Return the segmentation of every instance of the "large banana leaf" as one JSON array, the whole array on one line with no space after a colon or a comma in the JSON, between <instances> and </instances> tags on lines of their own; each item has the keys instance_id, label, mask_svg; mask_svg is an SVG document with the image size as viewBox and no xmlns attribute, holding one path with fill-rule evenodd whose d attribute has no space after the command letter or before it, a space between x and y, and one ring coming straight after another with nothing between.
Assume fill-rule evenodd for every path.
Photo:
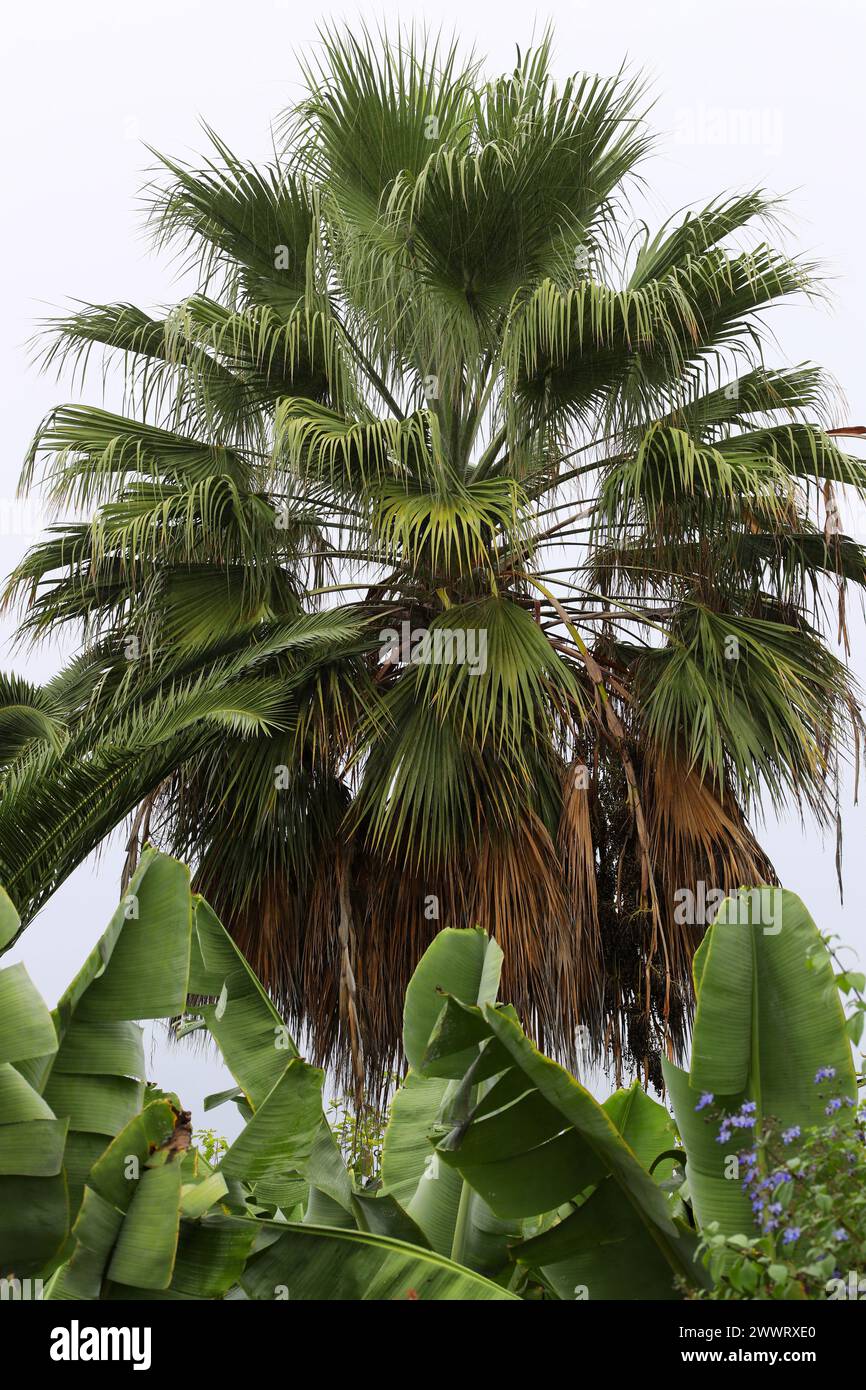
<instances>
[{"instance_id":1,"label":"large banana leaf","mask_svg":"<svg viewBox=\"0 0 866 1390\"><path fill-rule=\"evenodd\" d=\"M668 1257L652 1235L651 1228L635 1207L623 1201L621 1191L612 1176L600 1183L593 1193L562 1221L515 1248L515 1259L536 1273L562 1299L611 1299L631 1301L670 1300L682 1297ZM698 1236L680 1227L681 1252L693 1263L698 1243ZM692 1263L692 1278L683 1282L698 1282L701 1278L699 1267Z\"/></svg>"},{"instance_id":2,"label":"large banana leaf","mask_svg":"<svg viewBox=\"0 0 866 1390\"><path fill-rule=\"evenodd\" d=\"M194 899L194 936L189 988L191 995L211 996L216 1003L195 1004L244 1094L252 1118L223 1158L221 1168L226 1177L255 1183L257 1199L264 1205L289 1209L305 1196L309 1186L316 1189L322 1199L351 1214L351 1184L323 1112L322 1103L323 1072L304 1063L281 1018L242 955L203 898Z\"/></svg>"},{"instance_id":3,"label":"large banana leaf","mask_svg":"<svg viewBox=\"0 0 866 1390\"><path fill-rule=\"evenodd\" d=\"M404 1007L403 1045L410 1068L420 1071L430 1039L441 1013L444 995L453 995L456 999L481 1005L495 1002L498 992L503 956L499 945L480 929L462 930L447 928L438 933L420 961L407 988ZM469 1049L465 1056L456 1058L457 1068L472 1061L474 1053Z\"/></svg>"},{"instance_id":4,"label":"large banana leaf","mask_svg":"<svg viewBox=\"0 0 866 1390\"><path fill-rule=\"evenodd\" d=\"M0 1276L34 1277L59 1253L66 1238L68 1226L68 1195L63 1166L67 1121L58 1117L18 1068L34 1053L56 1052L57 1040L52 1018L22 964L0 969Z\"/></svg>"},{"instance_id":5,"label":"large banana leaf","mask_svg":"<svg viewBox=\"0 0 866 1390\"><path fill-rule=\"evenodd\" d=\"M716 1142L718 1123L707 1119L707 1107L696 1110L702 1093L713 1094L716 1104L733 1111L746 1099L754 1102L756 1123L771 1116L784 1127L822 1123L827 1098L813 1080L820 1067L834 1067L833 1094L853 1101L857 1093L852 1054L830 957L809 914L797 895L783 889L747 890L725 901L695 956L694 973L698 1001L693 1034L691 1068L688 1074L667 1061L663 1065L677 1121L688 1156L687 1172L694 1209L701 1225L716 1220L727 1234L752 1230L752 1217L731 1159L749 1141L746 1133L726 1146Z\"/></svg>"},{"instance_id":6,"label":"large banana leaf","mask_svg":"<svg viewBox=\"0 0 866 1390\"><path fill-rule=\"evenodd\" d=\"M20 927L20 917L13 903L4 889L0 886L0 955L10 945L17 935Z\"/></svg>"},{"instance_id":7,"label":"large banana leaf","mask_svg":"<svg viewBox=\"0 0 866 1390\"><path fill-rule=\"evenodd\" d=\"M676 1130L670 1115L664 1106L653 1100L636 1079L629 1088L617 1090L603 1103L603 1107L643 1166L653 1171L658 1181L670 1177L675 1161L668 1158L656 1165L656 1159L675 1148Z\"/></svg>"},{"instance_id":8,"label":"large banana leaf","mask_svg":"<svg viewBox=\"0 0 866 1390\"><path fill-rule=\"evenodd\" d=\"M194 921L193 947L189 978L189 993L193 996L209 996L217 1002L202 1006L200 1011L228 1066L253 1109L262 1104L285 1071L289 1061L299 1056L296 1044L286 1029L281 1017L242 955L206 902L200 896L193 899Z\"/></svg>"},{"instance_id":9,"label":"large banana leaf","mask_svg":"<svg viewBox=\"0 0 866 1390\"><path fill-rule=\"evenodd\" d=\"M103 1289L102 1297L112 1300L135 1300L160 1298L181 1299L220 1299L236 1288L257 1238L260 1223L250 1220L239 1220L219 1213L201 1222L181 1221L171 1283L163 1292L146 1287L108 1282Z\"/></svg>"},{"instance_id":10,"label":"large banana leaf","mask_svg":"<svg viewBox=\"0 0 866 1390\"><path fill-rule=\"evenodd\" d=\"M179 1234L182 1178L182 1164L176 1160L160 1166L146 1168L137 1185L116 1241L108 1269L108 1278L117 1283L156 1289L168 1288L172 1278Z\"/></svg>"},{"instance_id":11,"label":"large banana leaf","mask_svg":"<svg viewBox=\"0 0 866 1390\"><path fill-rule=\"evenodd\" d=\"M701 1279L694 1266L689 1232L671 1216L667 1198L636 1156L609 1115L585 1089L559 1065L538 1052L509 1013L487 1004L478 1008L452 1000L445 1004L429 1053L438 1069L447 1062L446 1034L455 1055L473 1039L481 1068L497 1067L498 1077L468 1114L436 1148L444 1164L455 1167L501 1218L527 1217L556 1209L610 1179L611 1188L634 1216L647 1249L653 1248L667 1267L667 1295L675 1277L691 1282Z\"/></svg>"},{"instance_id":12,"label":"large banana leaf","mask_svg":"<svg viewBox=\"0 0 866 1390\"><path fill-rule=\"evenodd\" d=\"M10 1062L1 1071L0 1160L20 1152L22 1173L55 1173L64 1203L47 1245L39 1239L40 1208L11 1217L35 1252L26 1272L41 1270L67 1236L63 1162L67 1120L76 1138L91 1140L85 1152L73 1150L77 1214L65 1258L47 1286L50 1299L220 1298L237 1288L252 1250L279 1243L279 1260L290 1268L297 1254L315 1257L299 1297L334 1297L333 1263L340 1267L344 1287L367 1288L366 1297L388 1296L387 1289L418 1286L420 1297L505 1297L475 1275L430 1253L420 1228L390 1194L355 1193L322 1110L323 1073L303 1062L280 1017L208 905L191 899L185 867L148 850L112 923L51 1018L20 966L3 974L7 1009L8 1047L46 1091L43 1097ZM130 1018L183 1013L187 1007L213 1032L234 1072L250 1119L215 1173L189 1145L189 1123L176 1098L151 1090L145 1099L140 1031ZM305 1226L265 1223L251 1212L304 1202ZM23 1144L20 1130L36 1126L40 1143ZM356 1243L333 1245L343 1227L350 1227ZM16 1245L16 1273L24 1268ZM328 1226L313 1224L325 1211ZM254 1266L249 1287L258 1288Z\"/></svg>"},{"instance_id":13,"label":"large banana leaf","mask_svg":"<svg viewBox=\"0 0 866 1390\"><path fill-rule=\"evenodd\" d=\"M171 1017L182 1012L186 1002L191 930L189 868L170 857L147 850L106 930L59 1002L52 1016L59 1046L51 1056L46 1048L32 1048L25 1068L56 1116L67 1119L69 1125L64 1162L70 1189L71 1215L76 1214L90 1170L110 1141L140 1112L145 1096L145 1064L139 1019Z\"/></svg>"},{"instance_id":14,"label":"large banana leaf","mask_svg":"<svg viewBox=\"0 0 866 1390\"><path fill-rule=\"evenodd\" d=\"M221 1169L225 1176L255 1183L257 1199L267 1205L288 1207L300 1178L349 1211L351 1206L351 1185L323 1113L321 1096L325 1073L294 1057L286 1066L284 1072L223 1158Z\"/></svg>"},{"instance_id":15,"label":"large banana leaf","mask_svg":"<svg viewBox=\"0 0 866 1390\"><path fill-rule=\"evenodd\" d=\"M123 1213L91 1188L86 1187L72 1231L72 1253L50 1280L44 1295L47 1300L67 1300L86 1301L98 1299L101 1294L105 1269L123 1222Z\"/></svg>"},{"instance_id":16,"label":"large banana leaf","mask_svg":"<svg viewBox=\"0 0 866 1390\"><path fill-rule=\"evenodd\" d=\"M451 1128L479 1095L479 1087L464 1087L463 1076L477 1053L473 1046L449 1058L449 1077L426 1076L411 1070L394 1098L383 1147L382 1174L385 1191L399 1201L435 1250L492 1277L509 1266L508 1244L522 1235L522 1222L498 1218L481 1196L465 1183L460 1174L442 1163L434 1148L435 1137ZM413 1068L423 1066L447 994L478 1004L495 1002L502 965L502 949L481 930L444 929L438 934L422 958L407 989L404 1012L404 1051Z\"/></svg>"},{"instance_id":17,"label":"large banana leaf","mask_svg":"<svg viewBox=\"0 0 866 1390\"><path fill-rule=\"evenodd\" d=\"M514 1295L489 1280L429 1250L423 1250L400 1241L370 1233L300 1225L274 1227L281 1234L273 1244L250 1259L240 1283L249 1297L257 1299L322 1300L447 1300L490 1301L514 1299Z\"/></svg>"}]
</instances>

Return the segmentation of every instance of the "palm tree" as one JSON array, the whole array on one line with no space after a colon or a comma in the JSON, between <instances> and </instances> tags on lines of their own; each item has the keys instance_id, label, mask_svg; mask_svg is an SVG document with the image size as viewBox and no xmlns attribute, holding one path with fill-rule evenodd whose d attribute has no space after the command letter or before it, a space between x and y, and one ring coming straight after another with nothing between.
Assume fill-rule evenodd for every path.
<instances>
[{"instance_id":1,"label":"palm tree","mask_svg":"<svg viewBox=\"0 0 866 1390\"><path fill-rule=\"evenodd\" d=\"M764 361L764 310L789 296L813 292L813 269L764 240L776 209L760 191L723 198L652 233L634 222L626 193L648 148L641 84L626 77L552 79L549 36L493 82L441 40L323 31L305 95L278 126L279 152L265 169L242 162L215 135L199 168L163 158L149 196L155 245L176 250L195 291L159 317L124 303L84 307L52 326L45 364L85 366L95 346L124 365L123 414L75 403L56 408L39 429L22 480L83 520L58 522L10 577L6 600L22 605L22 638L41 640L70 624L82 632L80 654L40 691L9 680L3 692L0 872L25 921L105 835L130 815L129 866L146 838L194 862L197 884L226 922L289 1021L305 1030L313 1054L376 1083L399 1062L399 1001L418 956L441 926L480 923L502 941L510 975L503 985L541 1046L574 1064L579 1050L658 1080L658 1051L677 1052L689 1023L691 957L704 924L679 920L681 889L776 881L750 826L767 806L835 815L837 766L861 728L851 677L826 642L832 601L843 633L847 584L864 585L864 551L840 532L836 490L866 486L864 467L827 432L831 395L816 367L772 369Z\"/></svg>"}]
</instances>

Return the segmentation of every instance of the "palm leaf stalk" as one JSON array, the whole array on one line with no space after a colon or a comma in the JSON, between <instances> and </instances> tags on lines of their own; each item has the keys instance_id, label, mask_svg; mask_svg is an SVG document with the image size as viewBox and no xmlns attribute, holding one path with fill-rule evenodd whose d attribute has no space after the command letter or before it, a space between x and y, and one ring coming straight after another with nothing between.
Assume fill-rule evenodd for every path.
<instances>
[{"instance_id":1,"label":"palm leaf stalk","mask_svg":"<svg viewBox=\"0 0 866 1390\"><path fill-rule=\"evenodd\" d=\"M624 75L553 80L550 36L494 81L441 38L325 30L267 168L246 164L209 130L210 154L195 167L162 157L148 197L155 246L176 253L194 292L156 316L125 303L81 307L50 326L44 364L84 371L94 350L123 367L122 411L61 404L38 429L21 486L41 486L59 519L10 576L5 600L21 609L21 641L44 641L70 625L82 635L79 656L41 690L3 683L0 875L27 920L107 832L131 815L128 873L145 837L184 858L288 1021L305 1032L314 1056L375 1087L400 1063L400 1000L417 961L441 926L483 926L505 948L505 991L539 1045L573 1066L588 1056L660 1081L660 1054L680 1055L691 1010L690 963L705 923L678 921L678 891L776 881L752 828L763 810L795 807L825 823L836 814L836 774L862 728L852 675L831 649L832 623L845 627L845 594L866 579L865 551L840 531L838 495L866 492L864 465L841 448L849 429L830 431L833 394L817 367L773 368L765 362L766 310L817 288L814 267L774 249L775 203L760 191L722 198L651 233L635 223L627 197L648 148L642 84Z\"/></svg>"}]
</instances>

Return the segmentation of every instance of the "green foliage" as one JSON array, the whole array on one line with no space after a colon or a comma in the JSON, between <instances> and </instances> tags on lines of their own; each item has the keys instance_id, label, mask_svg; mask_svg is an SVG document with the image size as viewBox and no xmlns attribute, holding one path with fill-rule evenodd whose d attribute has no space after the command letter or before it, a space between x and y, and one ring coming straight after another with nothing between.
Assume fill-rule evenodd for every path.
<instances>
[{"instance_id":1,"label":"green foliage","mask_svg":"<svg viewBox=\"0 0 866 1390\"><path fill-rule=\"evenodd\" d=\"M855 1117L849 1043L827 950L796 897L785 893L783 931L761 946L757 922L735 927L753 954L751 972L742 968L730 905L712 929L696 965L699 1000L692 1070L744 1082L741 1091L699 1098L683 1072L673 1084L678 1123L636 1084L600 1103L575 1078L532 1045L511 1006L497 1002L503 951L480 929L440 931L418 965L405 998L404 1048L411 1068L395 1090L388 1114L352 1115L346 1101L323 1102L324 1072L305 1063L279 1014L213 912L190 888L186 866L148 849L108 928L52 1014L47 1011L20 964L0 972L0 1277L42 1277L48 1299L642 1299L819 1296L845 1254L866 1255L866 1203L850 1173L862 1160L866 1115ZM230 1144L213 1128L196 1129L177 1096L145 1081L139 1017L181 1017L180 1031L209 1030L237 1084L206 1101L206 1110L234 1101L246 1123ZM785 1090L777 1044L788 1039L785 1018L804 1009L827 1057L807 1086ZM708 1045L729 1014L749 1034L716 1063ZM710 1144L725 1162L719 1174L706 1167ZM765 1016L761 995L767 989L776 1007ZM734 1136L749 1130L748 1150Z\"/></svg>"},{"instance_id":2,"label":"green foliage","mask_svg":"<svg viewBox=\"0 0 866 1390\"><path fill-rule=\"evenodd\" d=\"M860 1268L866 1231L866 1204L855 1176L864 1160L864 1115L857 1108L857 1078L853 1064L851 1020L862 1020L862 975L834 969L834 955L796 895L782 890L744 891L723 903L694 960L698 1001L689 1074L665 1064L678 1126L688 1155L683 1189L701 1229L700 1255L713 1281L710 1290L689 1291L687 1296L724 1300L847 1297L848 1270ZM850 1016L846 1019L839 992L855 996Z\"/></svg>"},{"instance_id":3,"label":"green foliage","mask_svg":"<svg viewBox=\"0 0 866 1390\"><path fill-rule=\"evenodd\" d=\"M688 1154L687 1177L696 1218L703 1228L716 1221L723 1235L734 1235L752 1228L749 1200L731 1174L728 1160L737 1148L719 1142L707 1120L702 1099L711 1094L727 1114L737 1114L746 1103L758 1127L771 1119L785 1129L795 1126L805 1129L823 1120L823 1106L812 1080L821 1067L833 1067L841 1096L852 1103L858 1091L850 1043L830 956L801 900L788 890L766 889L760 892L744 890L724 902L696 954L694 968L698 1001L688 1074L666 1060L664 1070L680 1134ZM732 1121L726 1128L727 1139L734 1139L743 1127Z\"/></svg>"},{"instance_id":4,"label":"green foliage","mask_svg":"<svg viewBox=\"0 0 866 1390\"><path fill-rule=\"evenodd\" d=\"M400 1060L402 996L438 926L482 927L509 946L503 984L539 1046L576 1065L575 1026L587 1028L593 1057L661 1083L659 1056L683 1051L689 1030L691 935L673 915L675 890L704 880L726 890L775 878L749 827L756 811L795 799L822 819L834 814L834 771L860 718L851 673L829 650L851 590L866 581L864 548L839 531L837 493L866 491L864 467L828 429L833 393L817 367L767 368L768 311L815 286L813 267L773 248L775 202L760 190L715 199L652 230L637 222L627 196L650 144L642 83L627 77L554 76L552 36L520 52L509 72L491 77L456 45L423 34L324 29L304 66L304 89L277 129L273 160L253 166L208 130L208 151L193 164L162 157L149 196L155 248L181 257L193 291L170 310L151 313L124 302L77 307L47 327L43 362L56 370L117 365L125 391L119 410L62 401L39 427L21 477L64 516L21 560L6 588L28 640L80 634L77 656L43 687L0 677L0 875L23 920L0 924L3 945L111 830L134 815L130 867L149 838L197 866L197 883L316 1060L383 1087ZM416 663L382 634L411 631L487 642L483 674L458 661ZM345 952L333 951L345 910L352 920Z\"/></svg>"},{"instance_id":5,"label":"green foliage","mask_svg":"<svg viewBox=\"0 0 866 1390\"><path fill-rule=\"evenodd\" d=\"M751 1193L758 1234L725 1236L713 1222L705 1231L700 1252L711 1275L714 1287L687 1296L715 1299L861 1299L866 1293L861 1277L866 1261L866 1200L859 1177L866 1159L866 1107L856 1112L844 1107L833 1112L837 1118L795 1134L775 1122L765 1124L754 1140L742 1166L744 1187ZM834 1102L835 1078L825 1078L819 1094L827 1109Z\"/></svg>"},{"instance_id":6,"label":"green foliage","mask_svg":"<svg viewBox=\"0 0 866 1390\"><path fill-rule=\"evenodd\" d=\"M192 1139L207 1164L216 1167L229 1147L228 1141L213 1128L200 1128L193 1132Z\"/></svg>"},{"instance_id":7,"label":"green foliage","mask_svg":"<svg viewBox=\"0 0 866 1390\"><path fill-rule=\"evenodd\" d=\"M442 931L418 968L406 1000L406 1049L416 1067L396 1091L385 1132L369 1117L353 1130L345 1102L323 1109L323 1073L305 1063L255 978L207 905L190 893L186 867L148 849L109 927L52 1016L40 1002L21 965L0 972L5 1031L0 1032L0 1225L4 1274L44 1276L48 1298L489 1298L558 1295L576 1249L567 1216L606 1190L627 1190L640 1215L621 1238L640 1247L651 1224L656 1240L676 1247L684 1236L668 1197L645 1167L672 1138L666 1113L636 1089L613 1098L607 1110L551 1062L536 1055L507 1008L495 1004L502 953L481 931ZM212 1129L196 1130L177 1097L144 1082L138 1017L156 1017L160 1010L184 1017L183 1030L208 1027L234 1072L238 1087L208 1099L208 1108L233 1099L248 1121L229 1145ZM477 1174L473 1126L515 1100L511 1147L501 1155L511 1175L506 1200ZM553 1187L542 1162L536 1174L517 1159L526 1108L586 1156L581 1168L554 1161ZM674 1275L692 1276L682 1257L649 1261L650 1296L671 1296ZM547 1076L566 1085L564 1108L543 1120ZM568 1233L567 1249L541 1259L537 1243L560 1229ZM524 1081L509 1059L508 1047L535 1059ZM509 1025L508 1046L484 1031L487 1010L494 1022ZM538 1099L520 1094L538 1073ZM619 1289L625 1270L606 1285Z\"/></svg>"},{"instance_id":8,"label":"green foliage","mask_svg":"<svg viewBox=\"0 0 866 1390\"><path fill-rule=\"evenodd\" d=\"M355 1100L347 1094L332 1098L327 1108L328 1123L334 1134L347 1167L360 1179L375 1180L380 1176L385 1129L388 1121L388 1107L376 1108L364 1104L359 1115ZM397 1077L393 1075L387 1079L390 1087L397 1083Z\"/></svg>"}]
</instances>

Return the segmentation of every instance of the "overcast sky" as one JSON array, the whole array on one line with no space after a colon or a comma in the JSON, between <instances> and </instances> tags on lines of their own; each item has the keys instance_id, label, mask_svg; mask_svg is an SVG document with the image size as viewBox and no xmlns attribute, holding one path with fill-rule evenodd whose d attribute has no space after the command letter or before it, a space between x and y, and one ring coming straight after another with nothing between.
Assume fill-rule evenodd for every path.
<instances>
[{"instance_id":1,"label":"overcast sky","mask_svg":"<svg viewBox=\"0 0 866 1390\"><path fill-rule=\"evenodd\" d=\"M832 304L798 303L774 312L778 362L818 361L836 378L848 398L839 419L866 425L864 228L866 212L862 153L866 112L866 0L728 0L716 5L705 0L560 0L536 11L510 0L332 9L315 1L247 0L244 6L224 0L32 0L4 11L2 117L7 205L2 259L2 454L0 458L0 570L5 575L39 531L38 509L13 502L22 456L38 422L55 403L82 397L30 368L25 344L40 317L77 299L94 302L128 300L147 309L179 297L170 266L151 257L141 232L140 190L150 159L145 143L182 158L204 148L200 120L209 122L241 157L267 158L270 123L299 93L298 48L313 42L322 19L412 20L458 32L499 73L549 18L555 24L557 72L614 72L625 62L646 72L656 99L657 154L645 166L648 214L655 223L688 204L759 185L787 197L789 249L805 250L827 267ZM822 928L836 931L866 958L866 815L845 804L845 907L839 907L831 843L793 817L768 824L762 837L785 885L799 892ZM51 1006L93 945L117 901L121 854L118 843L106 848L97 866L85 865L59 891L2 963L23 959ZM156 1036L150 1075L179 1092L201 1123L201 1096L230 1083L218 1064L165 1044ZM23 659L6 646L1 661L42 680L55 670L61 653L47 649ZM862 625L855 627L855 667L866 684ZM237 1127L227 1107L208 1120L229 1134ZM99 404L97 372L85 397ZM866 527L849 517L862 540Z\"/></svg>"}]
</instances>

